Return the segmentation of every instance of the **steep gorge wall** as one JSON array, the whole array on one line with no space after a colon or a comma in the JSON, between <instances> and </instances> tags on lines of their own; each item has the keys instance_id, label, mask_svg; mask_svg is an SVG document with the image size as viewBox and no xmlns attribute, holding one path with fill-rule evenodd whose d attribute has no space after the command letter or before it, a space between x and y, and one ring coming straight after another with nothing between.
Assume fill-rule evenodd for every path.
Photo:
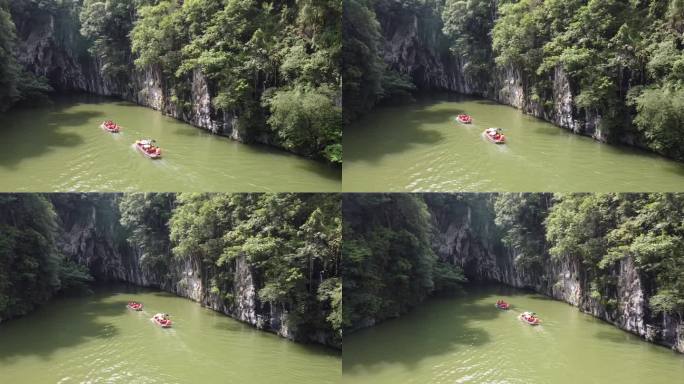
<instances>
[{"instance_id":1,"label":"steep gorge wall","mask_svg":"<svg viewBox=\"0 0 684 384\"><path fill-rule=\"evenodd\" d=\"M115 78L103 75L101 60L91 56L87 51L88 44L78 31L78 23L74 21L68 22L74 15L59 17L49 12L36 12L29 15L14 15L18 40L16 50L19 63L31 72L46 77L52 87L61 92L85 92L105 96L115 96L160 111L165 114L216 134L227 136L235 140L242 141L252 140L266 144L274 144L267 135L261 134L249 137L238 129L238 112L217 110L212 105L211 83L198 69L186 80L191 91L190 99L178 102L190 107L182 107L172 101L170 85L166 83L160 69L152 67L142 70L134 68L131 60L129 73Z\"/></svg>"},{"instance_id":2,"label":"steep gorge wall","mask_svg":"<svg viewBox=\"0 0 684 384\"><path fill-rule=\"evenodd\" d=\"M617 282L617 288L613 298L617 303L615 309L608 308L590 296L590 284L579 262L553 260L547 254L541 270L528 270L515 264L516 255L513 249L506 247L498 240L501 236L488 236L497 232L494 222L476 228L473 223L472 214L469 208L468 214L458 217L442 215L438 212L432 212L434 233L433 248L440 259L462 267L470 281L493 281L520 288L527 288L577 307L583 311L655 343L662 344L680 352L684 353L684 322L670 316L653 314L647 305L652 291L649 282L640 274L631 258L624 258L612 272Z\"/></svg>"},{"instance_id":3,"label":"steep gorge wall","mask_svg":"<svg viewBox=\"0 0 684 384\"><path fill-rule=\"evenodd\" d=\"M552 108L546 109L539 103L532 100L531 93L518 68L496 69L491 75L491 80L474 78L466 74L468 62L449 51L449 43L442 31L443 26L440 15L430 6L423 6L417 14L416 9L404 9L400 3L386 3L386 7L376 13L382 29L383 43L383 60L392 69L410 76L419 89L443 90L484 97L520 109L525 113L545 120L578 134L589 136L602 141L607 139L608 132L602 132L599 128L600 118L597 114L578 109L574 105L575 92L568 77L561 67L557 68L549 80L553 85ZM625 140L633 141L632 137Z\"/></svg>"},{"instance_id":4,"label":"steep gorge wall","mask_svg":"<svg viewBox=\"0 0 684 384\"><path fill-rule=\"evenodd\" d=\"M221 297L211 291L209 286L210 272L202 270L201 266L188 260L171 260L166 271L145 268L141 260L143 252L125 241L124 230L119 224L117 215L112 216L112 211L100 209L93 205L74 211L72 207L63 205L56 201L55 205L60 223L58 246L63 254L80 264L87 266L97 281L120 281L144 287L152 287L164 290L200 303L204 306L256 327L292 340L312 342L334 346L333 336L321 331L316 334L301 335L287 326L288 311L258 300L257 292L262 286L261 279L257 272L253 270L243 258L237 258L233 281L234 300L229 304Z\"/></svg>"}]
</instances>

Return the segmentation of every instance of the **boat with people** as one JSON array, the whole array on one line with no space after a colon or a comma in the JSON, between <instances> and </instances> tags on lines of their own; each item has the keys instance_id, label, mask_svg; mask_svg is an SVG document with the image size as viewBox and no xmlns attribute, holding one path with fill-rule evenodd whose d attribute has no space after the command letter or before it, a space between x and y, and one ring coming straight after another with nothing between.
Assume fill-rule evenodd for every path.
<instances>
[{"instance_id":1,"label":"boat with people","mask_svg":"<svg viewBox=\"0 0 684 384\"><path fill-rule=\"evenodd\" d=\"M497 308L504 310L508 310L510 308L510 304L506 302L503 300L497 300L496 304L495 304Z\"/></svg>"},{"instance_id":2,"label":"boat with people","mask_svg":"<svg viewBox=\"0 0 684 384\"><path fill-rule=\"evenodd\" d=\"M472 116L465 114L459 114L456 118L457 121L464 124L471 124L473 119L472 120Z\"/></svg>"},{"instance_id":3,"label":"boat with people","mask_svg":"<svg viewBox=\"0 0 684 384\"><path fill-rule=\"evenodd\" d=\"M157 159L161 158L161 149L156 144L155 140L151 139L143 139L141 140L137 140L135 143L136 148L146 156L152 159Z\"/></svg>"},{"instance_id":4,"label":"boat with people","mask_svg":"<svg viewBox=\"0 0 684 384\"><path fill-rule=\"evenodd\" d=\"M484 131L483 135L491 142L497 144L504 144L506 140L505 136L502 132L502 128L489 128Z\"/></svg>"},{"instance_id":5,"label":"boat with people","mask_svg":"<svg viewBox=\"0 0 684 384\"><path fill-rule=\"evenodd\" d=\"M537 325L541 323L541 319L538 318L534 312L523 312L520 316L519 318L524 322L530 325Z\"/></svg>"},{"instance_id":6,"label":"boat with people","mask_svg":"<svg viewBox=\"0 0 684 384\"><path fill-rule=\"evenodd\" d=\"M99 126L103 129L111 133L119 133L121 128L119 125L110 120L106 121L105 121Z\"/></svg>"},{"instance_id":7,"label":"boat with people","mask_svg":"<svg viewBox=\"0 0 684 384\"><path fill-rule=\"evenodd\" d=\"M172 326L172 322L169 318L169 314L160 313L156 313L158 314L155 314L151 320L152 320L157 324L163 328L169 328Z\"/></svg>"},{"instance_id":8,"label":"boat with people","mask_svg":"<svg viewBox=\"0 0 684 384\"><path fill-rule=\"evenodd\" d=\"M143 305L142 303L134 302L130 302L127 304L127 308L137 311L142 311L143 309Z\"/></svg>"}]
</instances>

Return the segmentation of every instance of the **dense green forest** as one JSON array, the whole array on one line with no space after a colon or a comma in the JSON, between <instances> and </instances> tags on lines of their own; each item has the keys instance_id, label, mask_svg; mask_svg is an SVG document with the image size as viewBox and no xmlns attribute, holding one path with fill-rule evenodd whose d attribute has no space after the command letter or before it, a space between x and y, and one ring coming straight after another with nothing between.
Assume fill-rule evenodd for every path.
<instances>
[{"instance_id":1,"label":"dense green forest","mask_svg":"<svg viewBox=\"0 0 684 384\"><path fill-rule=\"evenodd\" d=\"M460 268L439 260L431 248L431 228L430 213L422 195L412 194L344 194L343 199L344 233L343 252L344 283L343 287L344 307L344 327L353 329L402 314L436 291L454 291L465 279Z\"/></svg>"},{"instance_id":2,"label":"dense green forest","mask_svg":"<svg viewBox=\"0 0 684 384\"><path fill-rule=\"evenodd\" d=\"M52 90L45 78L39 77L23 69L16 60L14 51L16 38L15 31L15 27L9 9L9 3L13 0L0 0L0 112L7 111L13 104L26 100L44 99L45 93Z\"/></svg>"},{"instance_id":3,"label":"dense green forest","mask_svg":"<svg viewBox=\"0 0 684 384\"><path fill-rule=\"evenodd\" d=\"M341 1L298 0L280 1L236 0L2 0L0 4L0 84L5 85L0 92L0 107L4 109L41 89L49 90L44 81L26 82L27 73L21 70L14 57L15 29L10 14L22 19L39 20L36 15L47 13L57 19L57 29L77 28L80 32L80 38L54 36L57 41L71 51L81 52L97 59L102 77L117 83L129 84L133 72L152 68L160 70L171 101L182 111L191 111L193 104L191 82L194 72L198 70L208 78L213 107L237 118L236 128L247 141L263 134L272 137L271 141L296 153L337 163L342 161L341 133L342 125L340 57L341 53Z\"/></svg>"},{"instance_id":4,"label":"dense green forest","mask_svg":"<svg viewBox=\"0 0 684 384\"><path fill-rule=\"evenodd\" d=\"M57 292L83 288L92 278L84 267L76 264L62 256L57 248L58 222L52 203L45 196L29 194L18 194L14 195L0 195L0 321L27 313L48 300Z\"/></svg>"},{"instance_id":5,"label":"dense green forest","mask_svg":"<svg viewBox=\"0 0 684 384\"><path fill-rule=\"evenodd\" d=\"M477 86L482 95L496 94L496 74L507 69L514 69L520 73L528 103L539 105L548 115L553 113L553 81L556 68L562 68L569 78L578 117L585 112L601 115L600 130L611 140L617 140L626 135L635 135L652 150L680 160L684 160L684 43L684 2L676 0L627 1L613 0L400 0L349 0L345 2L344 49L344 99L354 101L345 104L345 117L350 120L367 111L374 104L411 88L405 77L397 77L383 61L382 47L385 43L379 20L389 20L405 15L415 15L423 29L430 29L437 38L422 30L415 37L426 49L462 61L465 80ZM398 88L396 80L400 78L402 82Z\"/></svg>"},{"instance_id":6,"label":"dense green forest","mask_svg":"<svg viewBox=\"0 0 684 384\"><path fill-rule=\"evenodd\" d=\"M648 307L656 315L665 313L684 320L684 204L684 194L509 194L370 194L348 195L344 197L344 237L343 256L345 283L344 288L344 327L353 329L399 315L436 291L455 292L465 281L462 271L435 256L434 234L440 230L439 222L454 222L466 225L479 242L499 253L495 257L506 257L507 252L498 249L497 244L502 244L515 251L514 265L526 275L542 276L545 268L555 261L565 260L578 263L588 283L584 289L588 296L599 301L608 310L614 310L617 303L617 288L618 263L626 258L633 259L649 299Z\"/></svg>"},{"instance_id":7,"label":"dense green forest","mask_svg":"<svg viewBox=\"0 0 684 384\"><path fill-rule=\"evenodd\" d=\"M341 343L341 329L342 291L340 273L341 219L339 195L330 194L178 194L127 194L120 200L121 222L129 232L127 240L143 251L141 265L161 275L167 274L174 260L190 260L200 265L211 293L220 296L229 306L234 303L234 275L238 257L244 257L263 285L258 290L258 299L287 310L289 326L305 334L311 330L332 329Z\"/></svg>"},{"instance_id":8,"label":"dense green forest","mask_svg":"<svg viewBox=\"0 0 684 384\"><path fill-rule=\"evenodd\" d=\"M341 343L342 311L342 290L340 272L341 228L340 197L334 194L106 194L61 194L45 195L2 195L0 204L0 319L23 315L61 290L82 286L91 279L86 269L65 258L57 245L60 227L64 223L93 216L97 217L96 227L115 228L111 242L129 244L141 251L140 267L148 273L178 282L181 278L173 274L173 264L187 260L200 267L200 273L210 293L219 297L229 306L234 303L234 281L237 259L243 258L256 277L258 300L288 311L288 327L303 335L323 330L335 334L337 344ZM55 205L59 206L62 217L56 216Z\"/></svg>"}]
</instances>

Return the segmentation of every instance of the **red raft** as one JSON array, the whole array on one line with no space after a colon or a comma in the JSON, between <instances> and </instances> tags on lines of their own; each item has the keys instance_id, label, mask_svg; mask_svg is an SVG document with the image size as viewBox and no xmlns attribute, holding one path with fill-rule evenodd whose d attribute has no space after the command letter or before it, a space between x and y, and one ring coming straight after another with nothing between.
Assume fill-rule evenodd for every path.
<instances>
[{"instance_id":1,"label":"red raft","mask_svg":"<svg viewBox=\"0 0 684 384\"><path fill-rule=\"evenodd\" d=\"M510 309L510 304L502 300L498 300L495 305L496 305L496 307L503 310L507 310Z\"/></svg>"},{"instance_id":2,"label":"red raft","mask_svg":"<svg viewBox=\"0 0 684 384\"><path fill-rule=\"evenodd\" d=\"M115 123L111 121L104 121L101 125L100 127L105 130L111 133L116 133L120 132L121 127Z\"/></svg>"},{"instance_id":3,"label":"red raft","mask_svg":"<svg viewBox=\"0 0 684 384\"><path fill-rule=\"evenodd\" d=\"M472 122L472 118L470 115L464 114L459 114L456 118L457 121L464 124L471 124Z\"/></svg>"},{"instance_id":4,"label":"red raft","mask_svg":"<svg viewBox=\"0 0 684 384\"><path fill-rule=\"evenodd\" d=\"M161 158L161 149L156 144L154 140L147 139L143 140L137 140L135 143L136 148L142 153L149 158L153 159L157 159Z\"/></svg>"},{"instance_id":5,"label":"red raft","mask_svg":"<svg viewBox=\"0 0 684 384\"><path fill-rule=\"evenodd\" d=\"M488 128L488 129L484 131L483 135L491 142L497 144L504 144L506 140L505 136L502 132L501 128Z\"/></svg>"},{"instance_id":6,"label":"red raft","mask_svg":"<svg viewBox=\"0 0 684 384\"><path fill-rule=\"evenodd\" d=\"M172 326L172 322L169 318L168 320L168 315L159 313L153 316L152 320L158 325L163 328L169 328Z\"/></svg>"},{"instance_id":7,"label":"red raft","mask_svg":"<svg viewBox=\"0 0 684 384\"><path fill-rule=\"evenodd\" d=\"M519 318L524 322L530 325L537 325L541 323L541 319L538 318L534 313L530 312L525 312L521 314Z\"/></svg>"},{"instance_id":8,"label":"red raft","mask_svg":"<svg viewBox=\"0 0 684 384\"><path fill-rule=\"evenodd\" d=\"M134 302L130 302L127 304L127 308L137 311L142 311L143 309L143 305L142 303Z\"/></svg>"}]
</instances>

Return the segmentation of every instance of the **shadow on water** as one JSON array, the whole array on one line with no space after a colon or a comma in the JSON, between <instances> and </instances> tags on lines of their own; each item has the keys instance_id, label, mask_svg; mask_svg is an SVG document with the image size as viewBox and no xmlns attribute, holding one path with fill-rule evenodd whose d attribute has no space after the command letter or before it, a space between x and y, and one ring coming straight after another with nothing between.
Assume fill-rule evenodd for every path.
<instances>
[{"instance_id":1,"label":"shadow on water","mask_svg":"<svg viewBox=\"0 0 684 384\"><path fill-rule=\"evenodd\" d=\"M8 168L14 168L26 158L39 157L58 147L75 147L84 144L84 138L75 133L59 132L62 127L80 126L104 114L94 111L65 112L66 105L57 102L48 114L38 115L32 114L32 108L15 109L0 119L0 124L3 137L4 148L0 144L0 166ZM14 139L14 130L22 131L30 128L35 132L31 140Z\"/></svg>"},{"instance_id":2,"label":"shadow on water","mask_svg":"<svg viewBox=\"0 0 684 384\"><path fill-rule=\"evenodd\" d=\"M418 145L432 145L444 140L446 136L438 130L422 128L426 125L435 125L442 124L444 128L453 128L454 123L453 118L457 115L465 112L461 109L435 110L429 108L439 103L433 102L421 102L422 108L411 112L407 117L406 110L394 107L379 108L370 115L358 122L350 125L349 130L370 130L370 132L357 137L352 144L347 138L343 145L347 150L347 157L355 161L378 162L383 156L402 153ZM389 130L380 129L375 126L388 124L399 129ZM391 132L386 136L384 132Z\"/></svg>"},{"instance_id":3,"label":"shadow on water","mask_svg":"<svg viewBox=\"0 0 684 384\"><path fill-rule=\"evenodd\" d=\"M400 364L409 369L415 369L422 360L435 356L455 353L465 348L483 345L492 341L489 334L483 327L473 326L473 322L490 320L502 315L502 311L497 311L489 304L476 303L481 298L471 295L454 299L446 299L438 298L432 299L399 319L390 320L376 327L359 331L352 334L354 339L361 341L363 345L351 343L352 348L344 347L343 370L352 370L361 369L371 372L382 369L383 364ZM460 305L454 305L454 300L458 300Z\"/></svg>"},{"instance_id":4,"label":"shadow on water","mask_svg":"<svg viewBox=\"0 0 684 384\"><path fill-rule=\"evenodd\" d=\"M0 324L0 363L23 356L34 356L47 360L58 350L76 346L94 339L109 339L117 336L119 332L114 323L98 320L103 317L111 317L119 315L126 311L126 301L120 300L109 302L99 302L89 301L85 304L80 300L61 299L46 305L24 317L9 321L5 324ZM73 312L77 312L79 316L73 316Z\"/></svg>"}]
</instances>

